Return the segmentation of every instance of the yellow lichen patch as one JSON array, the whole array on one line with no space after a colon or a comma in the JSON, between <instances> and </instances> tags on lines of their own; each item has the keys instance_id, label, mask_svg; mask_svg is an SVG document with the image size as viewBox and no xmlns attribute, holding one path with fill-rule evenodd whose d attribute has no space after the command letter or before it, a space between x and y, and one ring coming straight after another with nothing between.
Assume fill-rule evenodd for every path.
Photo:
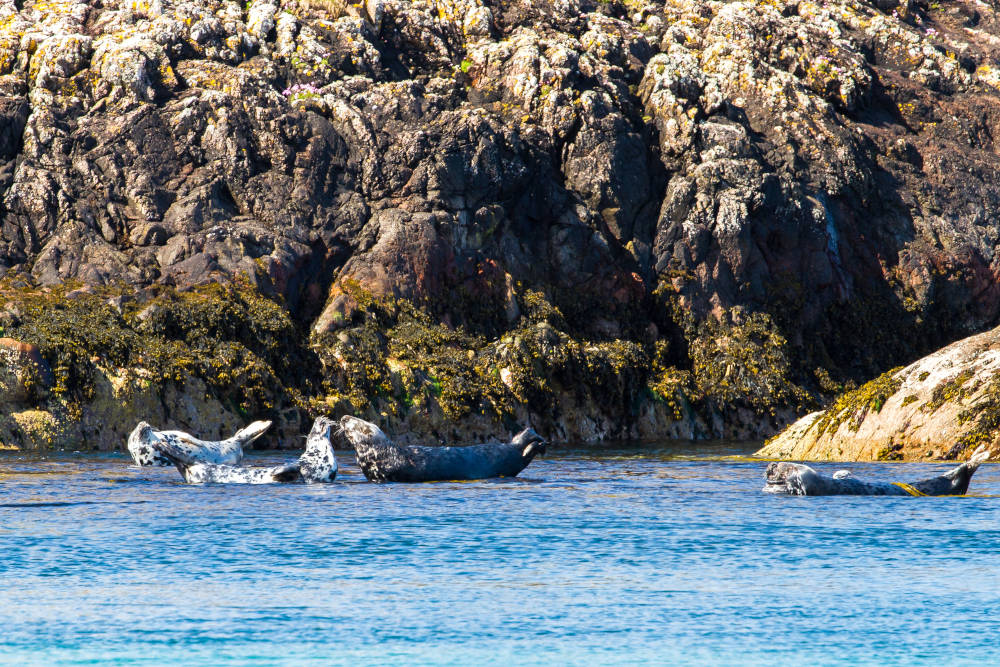
<instances>
[{"instance_id":1,"label":"yellow lichen patch","mask_svg":"<svg viewBox=\"0 0 1000 667\"><path fill-rule=\"evenodd\" d=\"M238 92L238 78L237 70L225 64L213 61L204 60L196 62L185 62L181 72L186 83L190 87L221 91L232 94Z\"/></svg>"},{"instance_id":2,"label":"yellow lichen patch","mask_svg":"<svg viewBox=\"0 0 1000 667\"><path fill-rule=\"evenodd\" d=\"M983 64L976 69L975 74L977 80L1000 91L1000 67L993 67L987 64Z\"/></svg>"},{"instance_id":3,"label":"yellow lichen patch","mask_svg":"<svg viewBox=\"0 0 1000 667\"><path fill-rule=\"evenodd\" d=\"M879 412L888 398L897 392L903 380L897 376L902 367L897 367L854 390L841 395L816 423L817 433L821 435L827 432L834 433L846 422L850 430L857 431L867 415L871 412Z\"/></svg>"},{"instance_id":4,"label":"yellow lichen patch","mask_svg":"<svg viewBox=\"0 0 1000 667\"><path fill-rule=\"evenodd\" d=\"M933 389L931 399L921 406L921 409L926 412L933 412L946 403L956 401L960 401L970 392L966 386L968 382L975 374L974 369L966 369L954 377L942 382Z\"/></svg>"},{"instance_id":5,"label":"yellow lichen patch","mask_svg":"<svg viewBox=\"0 0 1000 667\"><path fill-rule=\"evenodd\" d=\"M25 442L31 449L50 449L56 446L65 445L65 429L63 424L53 415L48 411L30 409L14 413L11 417L23 436Z\"/></svg>"}]
</instances>

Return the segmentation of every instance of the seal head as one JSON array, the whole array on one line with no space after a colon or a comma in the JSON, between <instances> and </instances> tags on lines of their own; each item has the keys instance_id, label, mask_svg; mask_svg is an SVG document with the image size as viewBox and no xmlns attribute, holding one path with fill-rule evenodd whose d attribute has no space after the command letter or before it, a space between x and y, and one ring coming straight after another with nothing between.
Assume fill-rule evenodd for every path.
<instances>
[{"instance_id":1,"label":"seal head","mask_svg":"<svg viewBox=\"0 0 1000 667\"><path fill-rule=\"evenodd\" d=\"M787 462L773 462L768 465L765 473L766 481L764 492L773 494L796 495L809 495L808 490L818 488L820 481L818 473L808 466Z\"/></svg>"},{"instance_id":2,"label":"seal head","mask_svg":"<svg viewBox=\"0 0 1000 667\"><path fill-rule=\"evenodd\" d=\"M512 439L511 444L522 448L522 457L526 458L528 462L537 454L545 454L547 450L547 443L544 438L536 432L532 428L528 427L516 435Z\"/></svg>"},{"instance_id":3,"label":"seal head","mask_svg":"<svg viewBox=\"0 0 1000 667\"><path fill-rule=\"evenodd\" d=\"M318 483L333 482L339 469L332 447L331 437L335 422L325 417L318 417L315 421L308 437L305 451L299 459L300 474L304 483Z\"/></svg>"},{"instance_id":4,"label":"seal head","mask_svg":"<svg viewBox=\"0 0 1000 667\"><path fill-rule=\"evenodd\" d=\"M157 439L153 428L146 421L141 421L130 434L127 441L127 448L132 457L135 464L139 466L170 465L170 461L158 455L154 448L153 444Z\"/></svg>"}]
</instances>

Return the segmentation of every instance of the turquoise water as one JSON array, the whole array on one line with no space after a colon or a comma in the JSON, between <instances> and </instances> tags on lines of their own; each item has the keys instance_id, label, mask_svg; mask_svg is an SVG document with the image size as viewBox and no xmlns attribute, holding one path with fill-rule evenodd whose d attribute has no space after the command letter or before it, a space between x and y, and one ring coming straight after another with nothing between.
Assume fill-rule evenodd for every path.
<instances>
[{"instance_id":1,"label":"turquoise water","mask_svg":"<svg viewBox=\"0 0 1000 667\"><path fill-rule=\"evenodd\" d=\"M338 451L342 477L327 486L185 487L174 469L137 469L121 456L0 457L0 658L8 663L356 664L980 664L997 660L1000 606L1000 497L1000 465L983 465L965 498L789 498L762 494L764 462L740 458L753 448L726 444L623 450L559 450L535 462L516 480L418 485L368 485L349 455ZM853 464L855 475L883 479L917 479L951 467L946 464ZM253 456L256 462L286 459L288 455ZM816 465L829 473L843 466Z\"/></svg>"}]
</instances>

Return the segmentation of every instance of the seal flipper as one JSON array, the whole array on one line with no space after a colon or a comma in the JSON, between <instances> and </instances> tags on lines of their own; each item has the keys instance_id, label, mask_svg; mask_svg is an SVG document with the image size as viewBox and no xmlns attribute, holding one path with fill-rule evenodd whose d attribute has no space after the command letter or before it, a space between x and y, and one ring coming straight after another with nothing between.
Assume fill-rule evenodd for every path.
<instances>
[{"instance_id":1,"label":"seal flipper","mask_svg":"<svg viewBox=\"0 0 1000 667\"><path fill-rule=\"evenodd\" d=\"M232 439L240 442L242 446L246 446L263 435L272 425L272 421L256 421L235 433Z\"/></svg>"},{"instance_id":2,"label":"seal flipper","mask_svg":"<svg viewBox=\"0 0 1000 667\"><path fill-rule=\"evenodd\" d=\"M299 463L296 462L272 468L270 472L275 481L281 483L289 483L296 482L300 480L301 471Z\"/></svg>"},{"instance_id":3,"label":"seal flipper","mask_svg":"<svg viewBox=\"0 0 1000 667\"><path fill-rule=\"evenodd\" d=\"M153 449L161 456L172 463L177 469L185 480L187 480L187 470L197 461L191 457L189 453L168 439L161 441L152 443Z\"/></svg>"},{"instance_id":4,"label":"seal flipper","mask_svg":"<svg viewBox=\"0 0 1000 667\"><path fill-rule=\"evenodd\" d=\"M990 454L988 449L984 445L977 448L969 460L961 464L952 470L937 477L912 483L912 486L923 494L930 496L957 495L966 495L972 477L982 463L988 459Z\"/></svg>"}]
</instances>

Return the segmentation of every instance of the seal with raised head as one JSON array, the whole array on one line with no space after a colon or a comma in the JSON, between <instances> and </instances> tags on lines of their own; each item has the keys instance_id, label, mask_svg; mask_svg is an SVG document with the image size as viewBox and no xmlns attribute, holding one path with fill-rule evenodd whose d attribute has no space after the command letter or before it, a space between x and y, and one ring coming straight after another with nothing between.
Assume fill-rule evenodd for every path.
<instances>
[{"instance_id":1,"label":"seal with raised head","mask_svg":"<svg viewBox=\"0 0 1000 667\"><path fill-rule=\"evenodd\" d=\"M970 459L952 470L939 476L911 483L893 482L868 482L854 479L848 471L839 471L831 477L825 476L806 465L787 462L775 462L768 465L766 472L766 484L763 491L768 493L811 496L834 495L913 496L941 496L966 494L971 478L982 462L988 458L989 453L981 446Z\"/></svg>"},{"instance_id":2,"label":"seal with raised head","mask_svg":"<svg viewBox=\"0 0 1000 667\"><path fill-rule=\"evenodd\" d=\"M204 441L181 431L158 431L142 420L128 437L127 448L137 466L171 465L171 461L157 454L155 443L168 442L180 451L184 451L186 457L208 463L238 465L242 460L244 447L262 435L271 425L272 421L257 421L238 431L230 438L219 441Z\"/></svg>"},{"instance_id":3,"label":"seal with raised head","mask_svg":"<svg viewBox=\"0 0 1000 667\"><path fill-rule=\"evenodd\" d=\"M175 465L186 482L190 484L219 483L242 484L297 483L325 483L334 481L338 470L337 462L333 452L331 437L334 421L320 416L315 422L307 439L305 451L296 461L283 465L268 467L241 467L222 464L205 463L191 457L187 451L169 440L153 443L157 453Z\"/></svg>"},{"instance_id":4,"label":"seal with raised head","mask_svg":"<svg viewBox=\"0 0 1000 667\"><path fill-rule=\"evenodd\" d=\"M508 443L486 444L466 446L407 446L395 444L376 425L352 416L345 416L340 420L341 432L355 449L359 465L366 478L373 482L420 482L454 480L469 480L516 476L532 461L535 455L546 451L547 442L531 428L521 431Z\"/></svg>"}]
</instances>

